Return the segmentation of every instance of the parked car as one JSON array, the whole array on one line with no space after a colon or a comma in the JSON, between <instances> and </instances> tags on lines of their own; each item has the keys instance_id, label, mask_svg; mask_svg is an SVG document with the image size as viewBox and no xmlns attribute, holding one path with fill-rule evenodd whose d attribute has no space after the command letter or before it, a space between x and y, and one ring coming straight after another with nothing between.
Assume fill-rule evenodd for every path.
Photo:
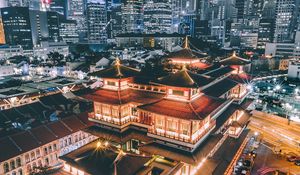
<instances>
[{"instance_id":1,"label":"parked car","mask_svg":"<svg viewBox=\"0 0 300 175\"><path fill-rule=\"evenodd\" d=\"M300 166L300 159L296 159L298 160L295 160L295 165Z\"/></svg>"},{"instance_id":2,"label":"parked car","mask_svg":"<svg viewBox=\"0 0 300 175\"><path fill-rule=\"evenodd\" d=\"M288 155L290 156L287 156L287 161L291 162L295 162L296 160L300 160L300 157L292 155Z\"/></svg>"}]
</instances>

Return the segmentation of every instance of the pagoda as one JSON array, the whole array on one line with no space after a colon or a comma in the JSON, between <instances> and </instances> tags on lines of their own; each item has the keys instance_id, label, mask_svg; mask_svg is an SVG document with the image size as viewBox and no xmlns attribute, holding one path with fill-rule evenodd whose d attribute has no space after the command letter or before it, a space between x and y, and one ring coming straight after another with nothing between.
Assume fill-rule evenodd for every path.
<instances>
[{"instance_id":1,"label":"pagoda","mask_svg":"<svg viewBox=\"0 0 300 175\"><path fill-rule=\"evenodd\" d=\"M243 72L246 68L247 69L251 62L251 61L240 57L236 55L236 51L234 51L232 55L226 58L219 61L220 64L226 66L224 65L229 66L234 69L235 69L235 72L234 73L238 74Z\"/></svg>"},{"instance_id":2,"label":"pagoda","mask_svg":"<svg viewBox=\"0 0 300 175\"><path fill-rule=\"evenodd\" d=\"M191 49L189 43L188 37L186 36L183 44L183 48L177 51L173 52L170 53L167 57L168 61L169 59L172 64L184 65L188 65L192 67L195 67L203 69L209 67L209 65L205 63L201 62L201 59L207 56L203 53L200 54L201 56L200 57L195 55L194 53ZM198 55L199 55L199 53L197 54Z\"/></svg>"}]
</instances>

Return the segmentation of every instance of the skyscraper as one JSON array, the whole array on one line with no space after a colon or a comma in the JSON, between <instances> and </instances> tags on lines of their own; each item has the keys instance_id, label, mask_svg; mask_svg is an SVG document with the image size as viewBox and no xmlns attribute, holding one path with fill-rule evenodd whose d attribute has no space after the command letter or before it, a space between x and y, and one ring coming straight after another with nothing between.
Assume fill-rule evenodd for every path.
<instances>
[{"instance_id":1,"label":"skyscraper","mask_svg":"<svg viewBox=\"0 0 300 175\"><path fill-rule=\"evenodd\" d=\"M10 45L21 45L25 50L32 49L33 45L32 36L31 26L30 23L29 8L27 7L7 7L1 9L1 13L4 29L6 43Z\"/></svg>"},{"instance_id":2,"label":"skyscraper","mask_svg":"<svg viewBox=\"0 0 300 175\"><path fill-rule=\"evenodd\" d=\"M30 20L32 33L33 44L36 45L40 43L42 41L46 39L48 39L49 35L47 20L47 13L43 11L34 10L30 10L29 12L30 16Z\"/></svg>"},{"instance_id":3,"label":"skyscraper","mask_svg":"<svg viewBox=\"0 0 300 175\"><path fill-rule=\"evenodd\" d=\"M164 32L167 33L171 33L172 17L171 1L169 0L147 0L144 6L144 29L145 33L156 33L156 32L160 33Z\"/></svg>"},{"instance_id":4,"label":"skyscraper","mask_svg":"<svg viewBox=\"0 0 300 175\"><path fill-rule=\"evenodd\" d=\"M142 33L143 31L144 24L143 23L143 0L128 0L123 4L122 9L122 19L123 29L123 33L132 33L130 32L137 33Z\"/></svg>"},{"instance_id":5,"label":"skyscraper","mask_svg":"<svg viewBox=\"0 0 300 175\"><path fill-rule=\"evenodd\" d=\"M103 0L88 0L87 5L87 14L88 34L88 38L89 42L103 44L107 42L107 35L106 31L107 23L107 19L106 2Z\"/></svg>"},{"instance_id":6,"label":"skyscraper","mask_svg":"<svg viewBox=\"0 0 300 175\"><path fill-rule=\"evenodd\" d=\"M299 11L299 0L277 0L276 3L276 11L275 30L274 36L275 42L281 43L279 42L290 42L294 39L295 30L297 27L297 19Z\"/></svg>"},{"instance_id":7,"label":"skyscraper","mask_svg":"<svg viewBox=\"0 0 300 175\"><path fill-rule=\"evenodd\" d=\"M50 5L50 10L53 11L57 12L62 15L66 16L67 10L67 0L41 0L44 1ZM72 1L74 0L70 0Z\"/></svg>"},{"instance_id":8,"label":"skyscraper","mask_svg":"<svg viewBox=\"0 0 300 175\"><path fill-rule=\"evenodd\" d=\"M59 23L60 17L59 13L58 13L54 11L47 11L47 22L49 33L49 40L54 41L58 41L60 40L59 27Z\"/></svg>"},{"instance_id":9,"label":"skyscraper","mask_svg":"<svg viewBox=\"0 0 300 175\"><path fill-rule=\"evenodd\" d=\"M76 22L76 29L78 33L82 39L85 37L87 31L86 22L84 11L85 7L84 0L70 0L72 1L68 1L68 14L67 12L68 19L77 21Z\"/></svg>"}]
</instances>

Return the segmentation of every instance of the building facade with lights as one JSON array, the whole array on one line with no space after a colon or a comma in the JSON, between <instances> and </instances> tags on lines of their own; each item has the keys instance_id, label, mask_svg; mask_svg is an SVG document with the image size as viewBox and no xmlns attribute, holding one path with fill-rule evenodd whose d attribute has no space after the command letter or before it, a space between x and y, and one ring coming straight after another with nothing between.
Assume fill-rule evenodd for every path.
<instances>
[{"instance_id":1,"label":"building facade with lights","mask_svg":"<svg viewBox=\"0 0 300 175\"><path fill-rule=\"evenodd\" d=\"M92 93L83 97L94 102L94 112L89 114L89 120L103 127L123 132L132 127L136 127L141 128L147 131L147 136L154 139L156 142L180 149L191 151L196 149L216 127L217 123L217 119L227 108L231 104L235 101L239 103L243 100L248 93L246 85L235 80L237 74L242 72L228 66L222 66L213 70L209 70L204 74L198 74L190 71L185 68L170 75L146 82L140 81L139 72L140 71L121 65L118 59L115 64L110 68L95 72L89 76L101 78L103 82L103 87ZM217 93L219 89L223 89L221 93ZM208 92L211 87L212 91Z\"/></svg>"}]
</instances>

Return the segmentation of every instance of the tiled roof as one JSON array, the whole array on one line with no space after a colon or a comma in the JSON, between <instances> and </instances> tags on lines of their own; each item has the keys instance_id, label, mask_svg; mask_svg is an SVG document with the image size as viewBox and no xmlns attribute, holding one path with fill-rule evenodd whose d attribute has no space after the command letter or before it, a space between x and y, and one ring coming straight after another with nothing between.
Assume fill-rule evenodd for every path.
<instances>
[{"instance_id":1,"label":"tiled roof","mask_svg":"<svg viewBox=\"0 0 300 175\"><path fill-rule=\"evenodd\" d=\"M220 77L227 74L231 73L234 69L228 66L222 66L222 67L215 69L206 73L205 74L205 75L216 78Z\"/></svg>"},{"instance_id":2,"label":"tiled roof","mask_svg":"<svg viewBox=\"0 0 300 175\"><path fill-rule=\"evenodd\" d=\"M203 95L203 96L200 97L191 102L176 101L167 99L163 99L157 102L152 103L144 105L138 106L138 110L139 109L162 115L178 118L189 120L200 120L204 119L216 109L224 103L224 100L218 99Z\"/></svg>"},{"instance_id":3,"label":"tiled roof","mask_svg":"<svg viewBox=\"0 0 300 175\"><path fill-rule=\"evenodd\" d=\"M84 128L88 127L88 125L84 125L76 116L72 116L67 118L62 121L58 121L37 127L30 130L11 135L0 139L0 147L1 151L0 156L0 163L21 154L37 148L41 146L50 142L68 135ZM68 128L73 128L73 131L72 131Z\"/></svg>"},{"instance_id":4,"label":"tiled roof","mask_svg":"<svg viewBox=\"0 0 300 175\"><path fill-rule=\"evenodd\" d=\"M144 156L129 154L128 153L123 155L118 154L118 151L112 148L106 149L97 148L97 141L94 141L80 148L65 155L60 158L65 161L70 165L78 169L91 174L103 175L114 174L116 166L116 175L129 175L136 174L139 170L144 168L146 163L152 159L152 157L148 157Z\"/></svg>"},{"instance_id":5,"label":"tiled roof","mask_svg":"<svg viewBox=\"0 0 300 175\"><path fill-rule=\"evenodd\" d=\"M214 84L203 90L201 91L204 93L209 96L218 97L222 96L224 94L229 91L238 84L237 82L233 81L229 78L226 78Z\"/></svg>"},{"instance_id":6,"label":"tiled roof","mask_svg":"<svg viewBox=\"0 0 300 175\"><path fill-rule=\"evenodd\" d=\"M250 64L250 60L245 59L237 56L234 51L233 55L220 61L220 64L225 65L243 65Z\"/></svg>"},{"instance_id":7,"label":"tiled roof","mask_svg":"<svg viewBox=\"0 0 300 175\"><path fill-rule=\"evenodd\" d=\"M118 105L125 104L130 102L143 103L147 102L147 103L151 102L156 101L163 97L163 94L148 92L138 90L126 89L128 90L117 91L101 89L91 94L84 95L83 97L90 100L97 102L108 104Z\"/></svg>"},{"instance_id":8,"label":"tiled roof","mask_svg":"<svg viewBox=\"0 0 300 175\"><path fill-rule=\"evenodd\" d=\"M198 88L199 87L204 86L212 82L213 80L212 78L206 75L202 75L194 73L190 71L185 68L183 68L183 69L175 73L173 73L167 76L159 78L155 83L157 83L163 85L178 87L194 88Z\"/></svg>"},{"instance_id":9,"label":"tiled roof","mask_svg":"<svg viewBox=\"0 0 300 175\"><path fill-rule=\"evenodd\" d=\"M121 65L119 60L117 59L115 64L109 68L87 74L90 76L93 76L103 78L115 78L113 79L122 78L133 77L139 74L140 71L136 69L129 67Z\"/></svg>"}]
</instances>

